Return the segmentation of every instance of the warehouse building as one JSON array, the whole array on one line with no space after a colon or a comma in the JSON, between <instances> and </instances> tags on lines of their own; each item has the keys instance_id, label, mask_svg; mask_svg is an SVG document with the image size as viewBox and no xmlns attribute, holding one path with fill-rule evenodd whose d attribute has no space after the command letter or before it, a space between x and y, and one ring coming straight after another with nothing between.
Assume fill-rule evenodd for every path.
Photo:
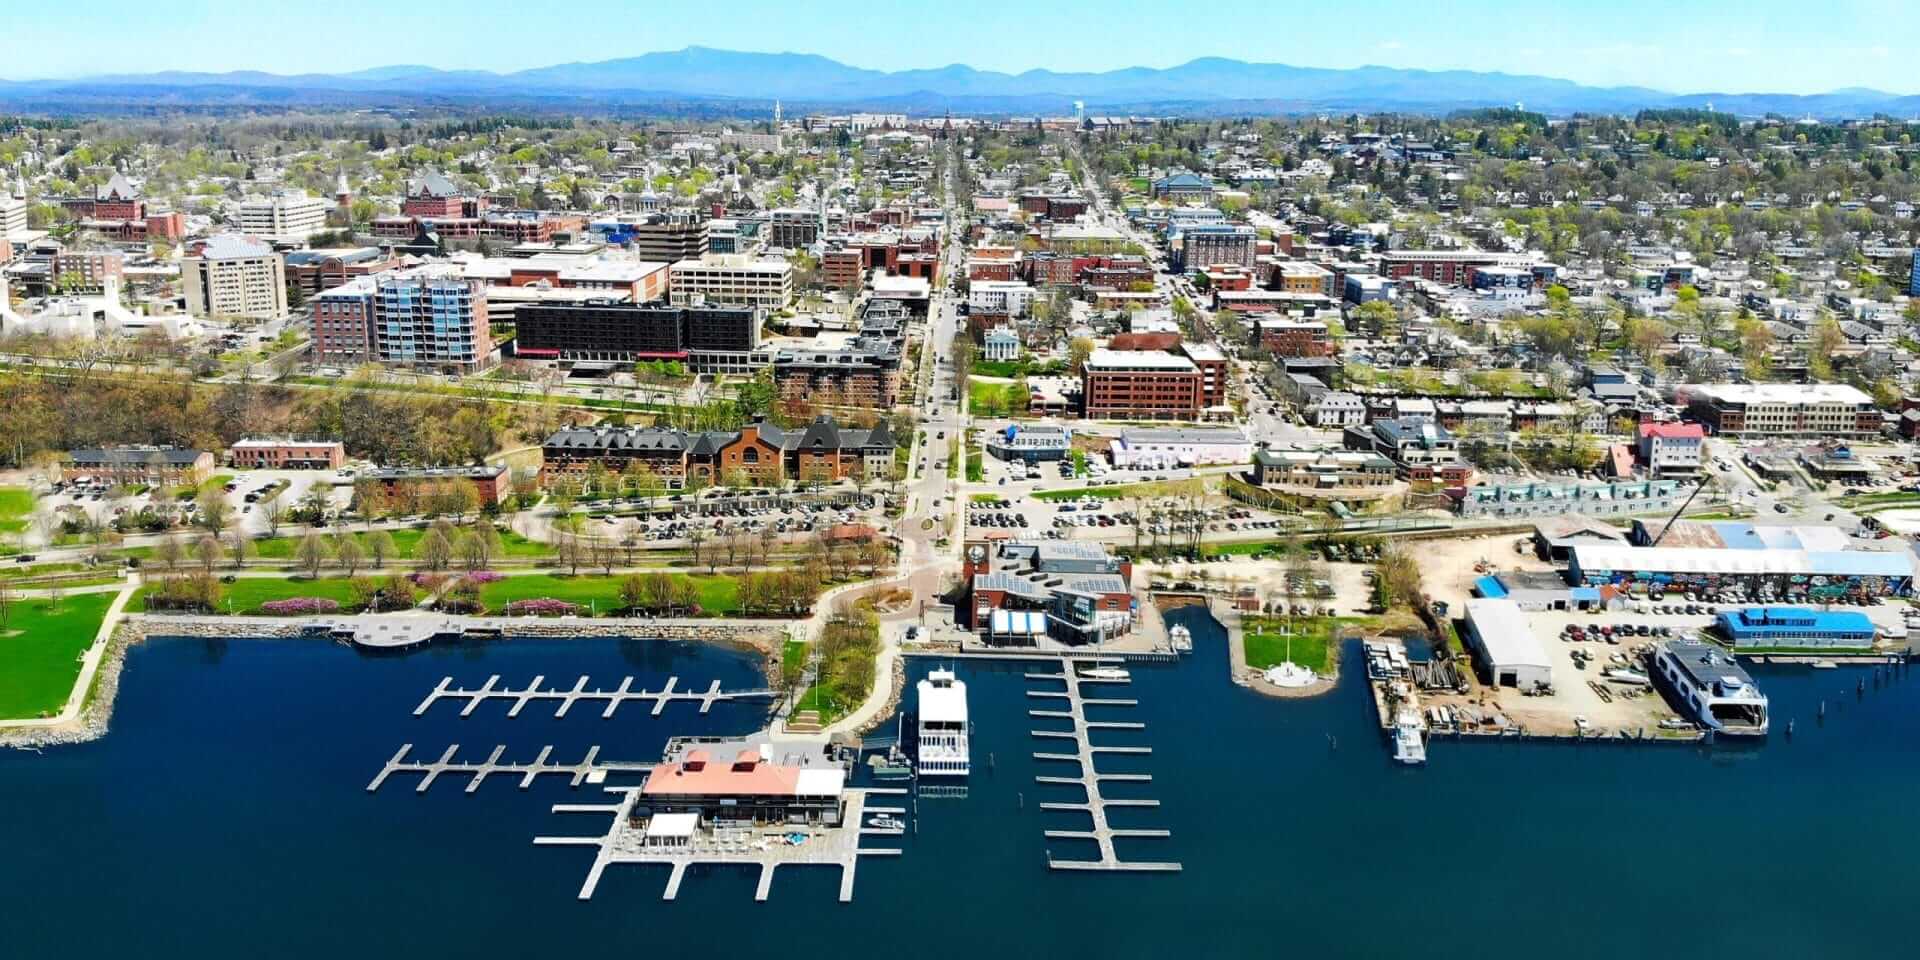
<instances>
[{"instance_id":1,"label":"warehouse building","mask_svg":"<svg viewBox=\"0 0 1920 960\"><path fill-rule=\"evenodd\" d=\"M1703 592L1737 589L1765 598L1793 600L1819 600L1850 596L1909 596L1913 577L1913 555L1906 552L1832 551L1768 548L1746 549L1720 549L1701 547L1635 547L1576 545L1567 574L1574 585L1641 584L1653 589Z\"/></svg>"},{"instance_id":2,"label":"warehouse building","mask_svg":"<svg viewBox=\"0 0 1920 960\"><path fill-rule=\"evenodd\" d=\"M1466 604L1467 633L1465 639L1475 659L1490 683L1524 690L1552 686L1552 670L1549 656L1518 605L1512 599L1483 597L1468 600Z\"/></svg>"}]
</instances>

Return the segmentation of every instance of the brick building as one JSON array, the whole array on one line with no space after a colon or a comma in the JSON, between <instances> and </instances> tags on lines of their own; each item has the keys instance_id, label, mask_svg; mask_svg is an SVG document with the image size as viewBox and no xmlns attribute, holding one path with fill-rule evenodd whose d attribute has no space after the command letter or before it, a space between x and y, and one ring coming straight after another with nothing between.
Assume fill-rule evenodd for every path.
<instances>
[{"instance_id":1,"label":"brick building","mask_svg":"<svg viewBox=\"0 0 1920 960\"><path fill-rule=\"evenodd\" d=\"M1202 376L1199 367L1191 359L1167 353L1095 349L1087 360L1082 375L1084 415L1089 418L1133 419L1144 418L1195 418L1202 408Z\"/></svg>"},{"instance_id":2,"label":"brick building","mask_svg":"<svg viewBox=\"0 0 1920 960\"><path fill-rule=\"evenodd\" d=\"M344 445L336 441L312 441L287 438L246 438L232 445L229 451L229 462L233 467L241 469L337 469L345 464Z\"/></svg>"}]
</instances>

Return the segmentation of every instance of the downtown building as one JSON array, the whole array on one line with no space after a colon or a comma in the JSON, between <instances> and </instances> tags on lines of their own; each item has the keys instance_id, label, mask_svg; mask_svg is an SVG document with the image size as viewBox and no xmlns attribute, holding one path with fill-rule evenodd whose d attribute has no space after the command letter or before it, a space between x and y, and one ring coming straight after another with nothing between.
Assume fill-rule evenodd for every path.
<instances>
[{"instance_id":1,"label":"downtown building","mask_svg":"<svg viewBox=\"0 0 1920 960\"><path fill-rule=\"evenodd\" d=\"M368 343L372 362L459 374L474 372L489 366L495 357L488 318L485 286L454 273L431 270L378 278L373 291Z\"/></svg>"},{"instance_id":2,"label":"downtown building","mask_svg":"<svg viewBox=\"0 0 1920 960\"><path fill-rule=\"evenodd\" d=\"M572 303L534 303L520 306L516 312L515 354L521 358L629 363L654 360L678 361L697 373L750 373L764 312L761 308L741 305L684 306L661 302L637 304L606 299Z\"/></svg>"},{"instance_id":3,"label":"downtown building","mask_svg":"<svg viewBox=\"0 0 1920 960\"><path fill-rule=\"evenodd\" d=\"M239 228L245 233L278 244L303 244L311 235L326 231L328 218L336 206L330 201L311 196L302 190L288 189L265 196L248 198L239 205Z\"/></svg>"},{"instance_id":4,"label":"downtown building","mask_svg":"<svg viewBox=\"0 0 1920 960\"><path fill-rule=\"evenodd\" d=\"M1195 419L1203 408L1201 370L1191 359L1159 351L1123 351L1102 348L1094 350L1084 365L1082 380L1084 415L1090 419Z\"/></svg>"},{"instance_id":5,"label":"downtown building","mask_svg":"<svg viewBox=\"0 0 1920 960\"><path fill-rule=\"evenodd\" d=\"M760 259L745 255L710 255L696 259L687 259L673 263L669 276L671 299L676 304L708 303L746 305L773 310L783 309L792 301L794 289L793 266L785 259Z\"/></svg>"},{"instance_id":6,"label":"downtown building","mask_svg":"<svg viewBox=\"0 0 1920 960\"><path fill-rule=\"evenodd\" d=\"M690 482L701 487L741 480L766 485L787 481L830 482L848 478L881 479L892 477L895 467L895 440L884 417L871 430L841 427L833 417L822 415L801 428L787 429L761 419L734 431L693 432L653 427L561 429L542 444L541 483L548 488L582 485L595 471L611 477L650 474L664 489L682 489Z\"/></svg>"},{"instance_id":7,"label":"downtown building","mask_svg":"<svg viewBox=\"0 0 1920 960\"><path fill-rule=\"evenodd\" d=\"M778 350L771 359L775 390L783 402L886 410L898 403L902 376L902 347L898 340L862 335L842 347L831 349L799 348Z\"/></svg>"},{"instance_id":8,"label":"downtown building","mask_svg":"<svg viewBox=\"0 0 1920 960\"><path fill-rule=\"evenodd\" d=\"M194 318L273 320L287 315L287 288L283 258L269 244L252 237L231 233L221 234L195 244L181 266L187 311Z\"/></svg>"}]
</instances>

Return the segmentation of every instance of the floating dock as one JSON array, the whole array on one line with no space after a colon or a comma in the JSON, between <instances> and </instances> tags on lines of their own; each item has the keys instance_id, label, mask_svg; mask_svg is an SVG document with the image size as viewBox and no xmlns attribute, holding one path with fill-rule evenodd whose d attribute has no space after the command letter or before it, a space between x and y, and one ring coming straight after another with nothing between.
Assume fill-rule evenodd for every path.
<instances>
[{"instance_id":1,"label":"floating dock","mask_svg":"<svg viewBox=\"0 0 1920 960\"><path fill-rule=\"evenodd\" d=\"M1036 738L1072 740L1075 752L1034 752L1034 759L1077 763L1080 771L1077 776L1036 776L1036 782L1047 785L1078 785L1085 791L1085 802L1040 802L1041 810L1085 812L1091 818L1091 830L1049 830L1043 835L1050 839L1092 840L1101 853L1096 860L1062 860L1048 854L1048 867L1055 870L1138 872L1171 872L1183 870L1179 862L1132 861L1120 859L1114 849L1114 839L1171 836L1168 830L1114 828L1107 823L1107 807L1157 807L1159 801L1108 799L1101 796L1101 782L1151 782L1151 774L1104 774L1097 771L1093 760L1100 753L1148 754L1151 747L1094 746L1088 736L1094 729L1145 730L1145 723L1087 721L1086 706L1133 706L1136 700L1090 700L1082 696L1081 684L1126 682L1113 680L1097 681L1078 676L1070 661L1061 661L1060 673L1027 673L1028 680L1063 682L1065 691L1027 691L1034 699L1065 700L1069 710L1030 710L1036 717L1070 719L1074 731L1031 730Z\"/></svg>"},{"instance_id":2,"label":"floating dock","mask_svg":"<svg viewBox=\"0 0 1920 960\"><path fill-rule=\"evenodd\" d=\"M506 716L517 717L528 704L536 700L559 701L554 717L564 719L577 703L606 701L601 713L602 719L611 719L621 705L633 701L652 702L651 716L659 716L671 702L698 702L700 714L707 714L716 702L751 699L775 699L780 694L770 688L724 691L716 678L706 690L678 689L679 677L670 677L662 689L654 691L633 689L634 677L625 677L615 689L587 688L590 677L582 675L571 688L543 687L545 675L537 676L523 688L499 687L499 675L493 675L479 688L453 688L453 677L444 677L412 713L422 716L441 700L462 701L461 716L468 717L483 703L489 700L512 701Z\"/></svg>"},{"instance_id":3,"label":"floating dock","mask_svg":"<svg viewBox=\"0 0 1920 960\"><path fill-rule=\"evenodd\" d=\"M599 746L590 747L583 759L575 763L548 762L554 747L545 745L533 761L526 763L501 763L506 746L496 746L485 761L454 761L460 745L449 745L436 761L413 761L408 758L415 745L408 743L403 745L366 787L367 792L376 792L395 773L421 773L425 775L416 786L416 793L424 793L443 775L468 776L465 793L475 793L485 780L494 775L519 776L519 789L528 789L537 777L545 775L568 776L572 787L577 788L584 782L600 782L606 774L616 772L629 773L650 771L655 764L638 762L602 761L598 759Z\"/></svg>"}]
</instances>

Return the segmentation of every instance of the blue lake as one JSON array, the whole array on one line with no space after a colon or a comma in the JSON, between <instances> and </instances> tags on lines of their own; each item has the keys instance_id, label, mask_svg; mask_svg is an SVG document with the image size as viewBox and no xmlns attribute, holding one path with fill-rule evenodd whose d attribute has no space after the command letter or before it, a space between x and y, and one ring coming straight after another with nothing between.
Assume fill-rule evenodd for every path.
<instances>
[{"instance_id":1,"label":"blue lake","mask_svg":"<svg viewBox=\"0 0 1920 960\"><path fill-rule=\"evenodd\" d=\"M970 691L976 771L965 799L921 799L903 857L863 860L852 905L836 903L836 870L782 869L769 903L752 902L755 875L743 869L691 872L676 902L660 901L666 868L613 866L590 902L576 900L592 851L532 846L534 835L599 833L603 817L550 814L556 802L598 802L603 794L548 776L526 791L504 776L467 796L464 777L445 777L423 796L405 774L370 795L364 786L403 742L425 759L458 742L461 759L480 759L501 743L509 760L529 760L546 744L567 761L600 744L603 758L654 760L669 735L748 732L761 724L758 704L672 705L659 717L632 703L607 720L589 703L559 721L538 701L512 720L497 700L464 719L445 701L420 718L411 711L444 675L470 687L497 673L505 684L615 683L759 686L756 660L727 650L653 642L529 640L431 648L401 657L368 657L326 642L154 640L130 652L110 735L91 744L0 756L0 957L533 956L609 951L726 958L764 951L920 956L1338 956L1613 957L1666 944L1714 957L1905 956L1920 867L1910 810L1920 784L1920 678L1892 681L1855 699L1856 669L1755 668L1781 730L1794 717L1797 735L1746 749L1436 741L1426 769L1395 768L1373 727L1366 688L1352 676L1330 695L1307 701L1267 700L1227 682L1223 639L1208 620L1194 623L1198 652L1179 666L1134 668L1136 709L1108 708L1103 718L1147 721L1146 731L1101 733L1096 742L1152 745L1152 757L1116 759L1102 769L1153 773L1152 784L1116 784L1108 795L1159 798L1162 807L1115 816L1116 825L1171 828L1172 838L1121 841L1124 857L1184 862L1179 875L1091 875L1048 872L1043 829L1080 827L1084 815L1039 812L1039 801L1076 799L1076 791L1032 782L1058 766L1034 761L1024 664L961 664ZM1086 848L1056 840L1057 856L1085 856Z\"/></svg>"}]
</instances>

